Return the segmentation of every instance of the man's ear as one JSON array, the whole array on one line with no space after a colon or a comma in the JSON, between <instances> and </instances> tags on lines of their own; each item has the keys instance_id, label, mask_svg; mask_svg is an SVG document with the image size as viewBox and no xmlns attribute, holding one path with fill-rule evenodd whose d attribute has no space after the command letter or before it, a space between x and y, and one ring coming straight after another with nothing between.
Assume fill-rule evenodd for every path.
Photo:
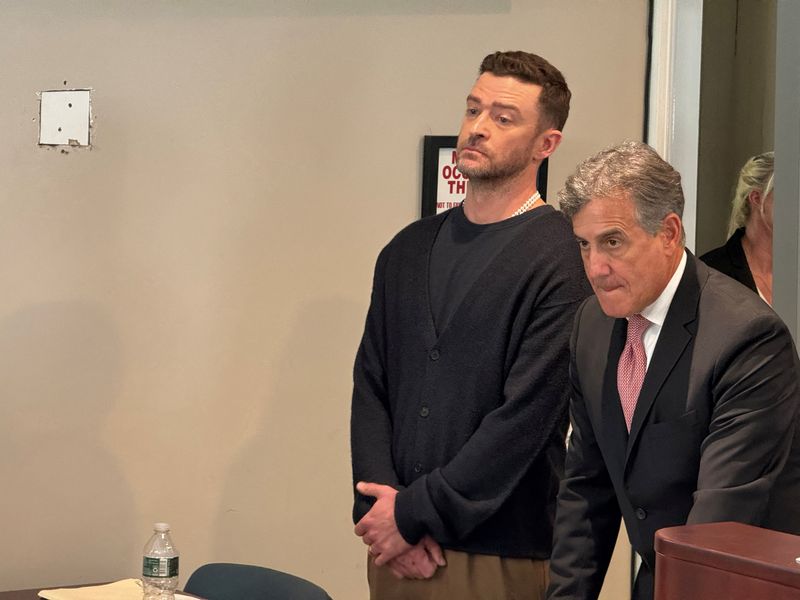
<instances>
[{"instance_id":1,"label":"man's ear","mask_svg":"<svg viewBox=\"0 0 800 600\"><path fill-rule=\"evenodd\" d=\"M539 134L536 144L536 148L534 153L534 157L541 162L555 151L559 145L563 136L562 131L555 129L549 129Z\"/></svg>"},{"instance_id":2,"label":"man's ear","mask_svg":"<svg viewBox=\"0 0 800 600\"><path fill-rule=\"evenodd\" d=\"M666 247L679 246L681 245L683 237L683 231L681 219L676 213L669 213L662 222L662 227L661 231Z\"/></svg>"}]
</instances>

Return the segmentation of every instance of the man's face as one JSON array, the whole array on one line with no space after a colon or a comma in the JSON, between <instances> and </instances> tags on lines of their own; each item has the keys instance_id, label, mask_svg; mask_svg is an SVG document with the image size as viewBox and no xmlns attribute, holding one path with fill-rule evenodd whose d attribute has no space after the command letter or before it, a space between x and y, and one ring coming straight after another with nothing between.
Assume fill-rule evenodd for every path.
<instances>
[{"instance_id":1,"label":"man's face","mask_svg":"<svg viewBox=\"0 0 800 600\"><path fill-rule=\"evenodd\" d=\"M491 73L484 73L478 78L467 99L467 106L460 130L457 147L457 164L459 171L471 179L504 179L516 175L533 166L538 138L539 113L538 102L541 86L521 81L509 76L498 77Z\"/></svg>"},{"instance_id":2,"label":"man's face","mask_svg":"<svg viewBox=\"0 0 800 600\"><path fill-rule=\"evenodd\" d=\"M657 299L671 278L682 250L680 218L672 213L664 219L661 230L652 236L641 227L636 216L634 203L628 194L621 193L607 198L594 198L573 216L572 223L574 232L579 244L586 273L604 313L612 317L626 317L640 312Z\"/></svg>"}]
</instances>

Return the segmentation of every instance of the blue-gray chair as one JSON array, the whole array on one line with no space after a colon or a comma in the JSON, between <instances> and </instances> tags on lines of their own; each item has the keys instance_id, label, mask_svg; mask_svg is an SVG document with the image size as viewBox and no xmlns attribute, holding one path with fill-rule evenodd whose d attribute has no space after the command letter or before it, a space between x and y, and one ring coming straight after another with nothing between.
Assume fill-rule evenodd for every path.
<instances>
[{"instance_id":1,"label":"blue-gray chair","mask_svg":"<svg viewBox=\"0 0 800 600\"><path fill-rule=\"evenodd\" d=\"M190 577L183 588L185 592L210 600L331 600L327 593L320 587L306 580L290 574L263 567L229 563L211 563L199 567Z\"/></svg>"}]
</instances>

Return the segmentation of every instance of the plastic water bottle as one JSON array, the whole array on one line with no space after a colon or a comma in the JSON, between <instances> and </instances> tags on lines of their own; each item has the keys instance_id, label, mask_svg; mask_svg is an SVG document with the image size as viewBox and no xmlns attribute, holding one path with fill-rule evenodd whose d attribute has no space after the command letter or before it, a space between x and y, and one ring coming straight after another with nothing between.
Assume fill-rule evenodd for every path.
<instances>
[{"instance_id":1,"label":"plastic water bottle","mask_svg":"<svg viewBox=\"0 0 800 600\"><path fill-rule=\"evenodd\" d=\"M177 588L178 578L179 553L172 541L170 535L170 526L166 523L154 523L154 533L144 548L143 555L143 562L142 579L144 590L144 600L174 600L174 593Z\"/></svg>"}]
</instances>

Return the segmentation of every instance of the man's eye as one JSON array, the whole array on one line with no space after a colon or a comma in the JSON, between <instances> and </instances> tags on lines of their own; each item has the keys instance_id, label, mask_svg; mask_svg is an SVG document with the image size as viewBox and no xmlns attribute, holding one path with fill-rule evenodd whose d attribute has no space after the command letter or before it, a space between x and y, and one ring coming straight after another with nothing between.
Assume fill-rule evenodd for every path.
<instances>
[{"instance_id":1,"label":"man's eye","mask_svg":"<svg viewBox=\"0 0 800 600\"><path fill-rule=\"evenodd\" d=\"M606 241L607 245L611 248L615 248L619 247L621 243L618 239L611 238Z\"/></svg>"},{"instance_id":2,"label":"man's eye","mask_svg":"<svg viewBox=\"0 0 800 600\"><path fill-rule=\"evenodd\" d=\"M589 243L585 240L577 240L578 245L581 250L585 250L589 248Z\"/></svg>"},{"instance_id":3,"label":"man's eye","mask_svg":"<svg viewBox=\"0 0 800 600\"><path fill-rule=\"evenodd\" d=\"M503 124L507 124L511 122L511 120L507 117L503 116L499 116L497 120L498 120L499 123Z\"/></svg>"},{"instance_id":4,"label":"man's eye","mask_svg":"<svg viewBox=\"0 0 800 600\"><path fill-rule=\"evenodd\" d=\"M470 116L474 116L478 114L478 112L479 112L477 108L467 108L466 114Z\"/></svg>"}]
</instances>

